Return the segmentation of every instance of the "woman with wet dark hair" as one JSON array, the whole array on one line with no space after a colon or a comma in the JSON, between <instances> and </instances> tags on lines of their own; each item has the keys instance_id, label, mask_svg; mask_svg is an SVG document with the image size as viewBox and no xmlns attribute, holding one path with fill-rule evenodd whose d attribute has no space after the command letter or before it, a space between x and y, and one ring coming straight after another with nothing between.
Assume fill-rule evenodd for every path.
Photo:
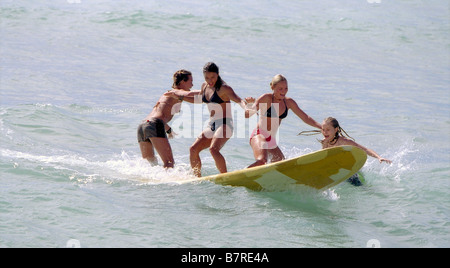
<instances>
[{"instance_id":1,"label":"woman with wet dark hair","mask_svg":"<svg viewBox=\"0 0 450 268\"><path fill-rule=\"evenodd\" d=\"M219 74L219 68L214 62L209 62L203 67L203 72L205 80L201 87L200 93L202 98L202 102L207 104L210 115L210 120L207 128L203 130L196 140L190 148L190 161L193 171L196 176L201 176L201 160L199 155L202 150L208 148L215 162L216 166L221 173L227 172L227 168L225 159L220 151L225 144L233 134L233 123L232 116L231 101L238 103L244 109L247 102L239 97L232 88L223 81Z\"/></svg>"}]
</instances>

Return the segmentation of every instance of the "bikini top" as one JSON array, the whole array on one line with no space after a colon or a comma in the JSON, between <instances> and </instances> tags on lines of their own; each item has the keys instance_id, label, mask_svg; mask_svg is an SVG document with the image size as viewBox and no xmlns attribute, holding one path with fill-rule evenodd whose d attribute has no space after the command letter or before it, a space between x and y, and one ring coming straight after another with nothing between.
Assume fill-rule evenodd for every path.
<instances>
[{"instance_id":1,"label":"bikini top","mask_svg":"<svg viewBox=\"0 0 450 268\"><path fill-rule=\"evenodd\" d=\"M206 98L205 91L203 92L202 97L202 101L205 103L216 103L220 104L225 102L225 101L221 99L218 95L216 90L214 90L214 92L210 99L209 100ZM228 100L227 102L229 102Z\"/></svg>"},{"instance_id":2,"label":"bikini top","mask_svg":"<svg viewBox=\"0 0 450 268\"><path fill-rule=\"evenodd\" d=\"M272 104L266 112L265 115L267 117L273 118L271 117L277 117L276 111L275 110L273 107L273 104ZM287 107L285 99L284 100L285 106L286 108L284 112L284 113L279 116L279 119L283 119L287 117L288 113L288 107ZM272 113L272 108L273 108L273 112Z\"/></svg>"}]
</instances>

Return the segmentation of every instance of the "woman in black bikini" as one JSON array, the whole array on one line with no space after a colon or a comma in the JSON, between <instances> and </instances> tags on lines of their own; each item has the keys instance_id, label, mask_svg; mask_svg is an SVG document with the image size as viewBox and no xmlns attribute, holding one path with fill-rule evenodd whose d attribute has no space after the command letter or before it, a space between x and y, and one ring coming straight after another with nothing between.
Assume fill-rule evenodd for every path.
<instances>
[{"instance_id":1,"label":"woman in black bikini","mask_svg":"<svg viewBox=\"0 0 450 268\"><path fill-rule=\"evenodd\" d=\"M199 155L202 150L208 148L215 161L216 166L221 173L227 172L226 160L220 152L221 149L232 135L233 131L232 111L230 101L238 103L245 110L246 101L242 99L235 93L233 89L229 86L220 78L218 65L209 61L203 68L203 72L205 80L201 87L200 93L202 97L202 102L207 104L210 114L210 121L208 126L197 138L190 148L190 161L193 171L196 176L201 176L201 160ZM253 100L251 97L247 99Z\"/></svg>"},{"instance_id":2,"label":"woman in black bikini","mask_svg":"<svg viewBox=\"0 0 450 268\"><path fill-rule=\"evenodd\" d=\"M245 116L247 118L258 112L260 116L258 122L257 127L253 132L250 138L250 144L252 148L256 162L255 162L248 167L252 167L266 164L271 156L271 162L276 162L285 159L283 154L276 142L276 135L282 120L287 117L289 108L301 119L307 124L317 128L321 129L322 125L317 122L300 109L296 102L293 99L286 97L288 90L288 86L286 78L279 74L274 77L271 82L270 85L273 91L272 93L263 94L256 100L251 108L246 110Z\"/></svg>"}]
</instances>

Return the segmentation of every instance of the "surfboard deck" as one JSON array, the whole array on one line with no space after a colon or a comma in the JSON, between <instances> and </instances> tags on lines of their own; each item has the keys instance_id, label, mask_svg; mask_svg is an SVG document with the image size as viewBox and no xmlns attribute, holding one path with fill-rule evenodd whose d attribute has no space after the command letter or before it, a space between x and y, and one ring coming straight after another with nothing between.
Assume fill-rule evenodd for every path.
<instances>
[{"instance_id":1,"label":"surfboard deck","mask_svg":"<svg viewBox=\"0 0 450 268\"><path fill-rule=\"evenodd\" d=\"M261 166L250 168L219 174L184 181L184 183L188 182L209 180L221 185L238 186L243 186L256 191L283 191L290 190L294 188L308 186L320 190L325 190L338 184L347 179L360 170L367 160L367 155L362 149L352 146L340 146L321 150L297 157Z\"/></svg>"}]
</instances>

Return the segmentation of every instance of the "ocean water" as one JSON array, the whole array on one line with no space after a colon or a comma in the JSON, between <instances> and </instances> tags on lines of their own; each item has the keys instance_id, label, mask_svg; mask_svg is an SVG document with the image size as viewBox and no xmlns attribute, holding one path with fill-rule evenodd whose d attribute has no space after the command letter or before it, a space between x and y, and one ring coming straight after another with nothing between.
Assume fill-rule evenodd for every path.
<instances>
[{"instance_id":1,"label":"ocean water","mask_svg":"<svg viewBox=\"0 0 450 268\"><path fill-rule=\"evenodd\" d=\"M382 247L450 247L450 182L450 53L449 2L437 0L390 0L308 1L304 0L218 1L92 1L84 0L22 1L0 0L0 247L66 247L75 244L86 248L99 247L364 247L376 244ZM196 90L203 82L202 67L208 60L217 63L222 77L241 97L256 96L270 92L269 82L276 73L284 74L289 82L289 96L295 99L303 110L318 121L330 116L336 117L347 132L357 141L393 161L390 166L370 157L362 170L366 183L362 188L343 183L325 192L309 190L293 192L255 192L241 187L225 187L208 182L179 184L190 177L189 148L208 119L205 105L183 104L182 112L173 119L172 125L178 136L171 141L177 167L167 171L142 160L136 138L136 126L151 110L160 95L172 86L172 73L182 68L192 71ZM236 132L222 150L230 170L243 169L254 161L248 140L254 119L243 120L240 109L235 107ZM281 125L279 143L287 158L319 150L318 136L296 136L299 131L312 129L291 112ZM201 155L204 175L218 173L207 149Z\"/></svg>"}]
</instances>

